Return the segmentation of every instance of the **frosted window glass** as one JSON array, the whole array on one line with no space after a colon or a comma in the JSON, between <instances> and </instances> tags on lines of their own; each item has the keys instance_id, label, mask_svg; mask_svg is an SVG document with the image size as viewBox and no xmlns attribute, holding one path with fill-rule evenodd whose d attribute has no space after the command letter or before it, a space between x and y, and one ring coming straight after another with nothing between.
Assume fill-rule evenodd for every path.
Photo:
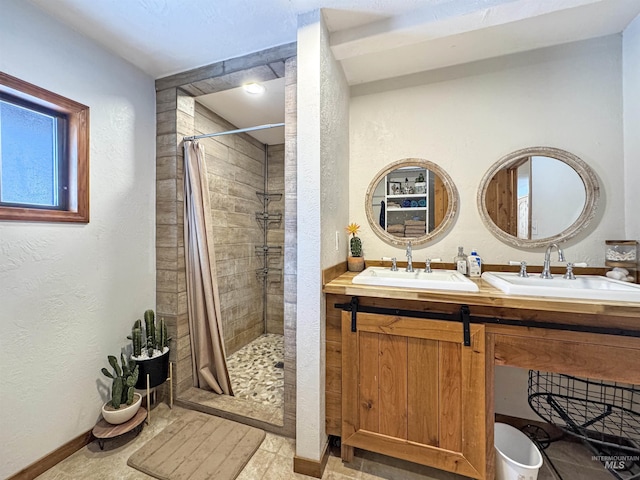
<instances>
[{"instance_id":1,"label":"frosted window glass","mask_svg":"<svg viewBox=\"0 0 640 480\"><path fill-rule=\"evenodd\" d=\"M56 207L58 203L57 133L56 129L57 121L54 117L0 100L0 202L6 203Z\"/></svg>"}]
</instances>

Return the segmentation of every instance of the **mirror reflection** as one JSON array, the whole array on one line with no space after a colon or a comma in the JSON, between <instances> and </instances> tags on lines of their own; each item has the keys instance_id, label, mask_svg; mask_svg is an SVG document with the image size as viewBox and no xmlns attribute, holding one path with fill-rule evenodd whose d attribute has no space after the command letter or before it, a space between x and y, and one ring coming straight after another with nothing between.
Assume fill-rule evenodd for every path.
<instances>
[{"instance_id":1,"label":"mirror reflection","mask_svg":"<svg viewBox=\"0 0 640 480\"><path fill-rule=\"evenodd\" d=\"M406 159L394 163L378 174L368 189L366 204L367 216L372 229L382 238L396 245L411 242L416 245L427 241L444 229L448 219L452 216L454 211L451 199L455 197L452 183L443 171L429 161L417 159Z\"/></svg>"},{"instance_id":2,"label":"mirror reflection","mask_svg":"<svg viewBox=\"0 0 640 480\"><path fill-rule=\"evenodd\" d=\"M498 171L489 182L485 203L490 217L501 230L510 235L523 239L547 238L559 234L575 222L584 208L586 197L585 187L580 177L575 170L565 163L552 157L532 155L522 158Z\"/></svg>"},{"instance_id":3,"label":"mirror reflection","mask_svg":"<svg viewBox=\"0 0 640 480\"><path fill-rule=\"evenodd\" d=\"M494 164L482 180L478 198L479 208L483 222L499 238L509 243L522 247L533 247L545 245L552 241L561 241L570 238L587 225L594 215L599 191L595 174L581 159L565 151L548 147L534 147L513 152Z\"/></svg>"}]
</instances>

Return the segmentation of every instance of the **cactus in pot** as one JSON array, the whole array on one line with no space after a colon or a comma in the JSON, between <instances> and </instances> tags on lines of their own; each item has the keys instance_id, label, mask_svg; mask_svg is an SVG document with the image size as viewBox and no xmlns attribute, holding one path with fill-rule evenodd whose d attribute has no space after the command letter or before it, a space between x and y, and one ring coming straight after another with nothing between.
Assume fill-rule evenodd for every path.
<instances>
[{"instance_id":1,"label":"cactus in pot","mask_svg":"<svg viewBox=\"0 0 640 480\"><path fill-rule=\"evenodd\" d=\"M134 323L131 335L126 338L132 339L133 349L133 353L132 358L138 365L140 369L140 374L136 388L145 388L147 385L147 376L149 376L149 387L153 387L162 383L167 379L169 362L168 358L169 344L168 330L164 318L159 318L156 323L156 317L153 310L149 309L144 312L144 321L139 319Z\"/></svg>"},{"instance_id":2,"label":"cactus in pot","mask_svg":"<svg viewBox=\"0 0 640 480\"><path fill-rule=\"evenodd\" d=\"M360 226L354 223L350 223L346 228L347 232L352 236L350 240L350 246L351 256L356 257L362 257L362 244L361 239L357 236Z\"/></svg>"},{"instance_id":3,"label":"cactus in pot","mask_svg":"<svg viewBox=\"0 0 640 480\"><path fill-rule=\"evenodd\" d=\"M111 391L111 399L110 403L113 408L117 410L122 404L131 405L134 399L134 387L138 379L139 371L138 367L134 361L126 361L123 354L121 354L121 367L118 363L118 359L112 355L107 356L109 363L113 369L113 373L109 372L105 367L100 370L104 375L113 380Z\"/></svg>"},{"instance_id":4,"label":"cactus in pot","mask_svg":"<svg viewBox=\"0 0 640 480\"><path fill-rule=\"evenodd\" d=\"M359 272L365 269L365 264L363 256L362 243L361 239L356 235L361 227L353 222L346 227L346 231L352 236L349 243L350 247L350 255L347 260L347 266L349 271Z\"/></svg>"}]
</instances>

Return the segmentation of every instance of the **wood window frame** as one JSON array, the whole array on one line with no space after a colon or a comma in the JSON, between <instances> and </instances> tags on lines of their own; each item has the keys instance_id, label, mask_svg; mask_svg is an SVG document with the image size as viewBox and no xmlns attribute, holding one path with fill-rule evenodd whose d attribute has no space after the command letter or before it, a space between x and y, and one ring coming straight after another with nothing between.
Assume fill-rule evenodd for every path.
<instances>
[{"instance_id":1,"label":"wood window frame","mask_svg":"<svg viewBox=\"0 0 640 480\"><path fill-rule=\"evenodd\" d=\"M66 151L68 156L65 160L67 164L69 189L67 206L65 210L57 209L37 208L10 206L0 206L0 220L58 222L89 223L89 107L0 71L0 91L34 104L39 105L63 114L67 117L68 125L66 137L67 146Z\"/></svg>"}]
</instances>

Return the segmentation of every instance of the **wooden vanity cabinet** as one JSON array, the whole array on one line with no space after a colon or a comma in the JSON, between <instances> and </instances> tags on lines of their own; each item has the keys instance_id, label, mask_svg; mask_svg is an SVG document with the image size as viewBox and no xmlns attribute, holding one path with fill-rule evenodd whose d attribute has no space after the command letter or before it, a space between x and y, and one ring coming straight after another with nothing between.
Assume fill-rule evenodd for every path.
<instances>
[{"instance_id":1,"label":"wooden vanity cabinet","mask_svg":"<svg viewBox=\"0 0 640 480\"><path fill-rule=\"evenodd\" d=\"M343 459L349 461L355 447L365 449L479 479L486 479L487 457L492 440L487 442L487 365L491 363L492 357L487 358L484 325L471 325L470 346L463 345L462 323L357 312L356 332L352 331L351 312L341 312L342 383L342 415L341 430Z\"/></svg>"},{"instance_id":2,"label":"wooden vanity cabinet","mask_svg":"<svg viewBox=\"0 0 640 480\"><path fill-rule=\"evenodd\" d=\"M480 280L478 294L425 292L402 289L383 289L352 284L353 273L346 272L325 283L326 307L326 433L342 437L343 459L350 460L354 446L480 479L493 480L495 471L494 426L494 364L640 385L640 304L636 303L508 297ZM462 304L470 308L471 346L464 346L462 322L441 320L460 315ZM358 300L356 332L351 332L351 312L344 312L355 296Z\"/></svg>"}]
</instances>

